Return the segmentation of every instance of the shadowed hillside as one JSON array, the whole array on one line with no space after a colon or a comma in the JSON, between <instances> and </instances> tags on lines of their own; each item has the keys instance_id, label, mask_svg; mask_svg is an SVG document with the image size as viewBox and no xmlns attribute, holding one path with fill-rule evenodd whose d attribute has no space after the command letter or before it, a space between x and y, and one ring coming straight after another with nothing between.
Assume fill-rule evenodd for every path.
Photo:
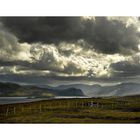
<instances>
[{"instance_id":1,"label":"shadowed hillside","mask_svg":"<svg viewBox=\"0 0 140 140\"><path fill-rule=\"evenodd\" d=\"M79 89L75 88L59 89L42 88L41 87L33 86L24 86L12 83L0 83L0 97L24 97L22 96L29 97L46 97L63 96L84 96L83 92Z\"/></svg>"}]
</instances>

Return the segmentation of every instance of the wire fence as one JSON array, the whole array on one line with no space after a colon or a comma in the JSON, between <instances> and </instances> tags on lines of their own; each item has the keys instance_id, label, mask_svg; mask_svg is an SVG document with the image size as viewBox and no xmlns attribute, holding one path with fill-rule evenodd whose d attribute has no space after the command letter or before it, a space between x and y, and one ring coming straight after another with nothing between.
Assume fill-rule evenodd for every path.
<instances>
[{"instance_id":1,"label":"wire fence","mask_svg":"<svg viewBox=\"0 0 140 140\"><path fill-rule=\"evenodd\" d=\"M25 113L40 113L45 112L49 110L53 110L64 109L71 109L71 108L75 109L80 108L99 109L115 109L117 107L124 107L129 104L125 102L117 102L108 104L95 102L93 101L88 101L90 102L84 101L75 101L71 102L67 101L69 102L59 102L44 104L40 103L34 104L36 103L30 103L18 104L4 105L0 105L0 118L3 118L20 114Z\"/></svg>"}]
</instances>

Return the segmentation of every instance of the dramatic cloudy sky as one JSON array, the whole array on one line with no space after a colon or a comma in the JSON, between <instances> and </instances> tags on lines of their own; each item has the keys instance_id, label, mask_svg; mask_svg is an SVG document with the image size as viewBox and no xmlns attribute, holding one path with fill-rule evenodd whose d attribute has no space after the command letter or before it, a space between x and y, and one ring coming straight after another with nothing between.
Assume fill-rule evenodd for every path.
<instances>
[{"instance_id":1,"label":"dramatic cloudy sky","mask_svg":"<svg viewBox=\"0 0 140 140\"><path fill-rule=\"evenodd\" d=\"M53 85L71 83L88 83L92 84L97 83L113 83L127 81L136 82L140 82L140 22L139 17L1 17L0 20L0 81L8 81L33 84L31 83Z\"/></svg>"}]
</instances>

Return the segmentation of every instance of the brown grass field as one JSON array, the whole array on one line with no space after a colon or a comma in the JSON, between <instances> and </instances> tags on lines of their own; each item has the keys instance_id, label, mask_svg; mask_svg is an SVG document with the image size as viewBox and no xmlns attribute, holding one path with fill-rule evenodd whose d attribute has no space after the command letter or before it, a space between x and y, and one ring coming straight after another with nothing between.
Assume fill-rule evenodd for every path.
<instances>
[{"instance_id":1,"label":"brown grass field","mask_svg":"<svg viewBox=\"0 0 140 140\"><path fill-rule=\"evenodd\" d=\"M140 123L140 96L132 96L131 97L127 97L105 98L101 98L79 99L59 99L49 100L39 101L28 103L21 103L4 105L0 105L0 123Z\"/></svg>"}]
</instances>

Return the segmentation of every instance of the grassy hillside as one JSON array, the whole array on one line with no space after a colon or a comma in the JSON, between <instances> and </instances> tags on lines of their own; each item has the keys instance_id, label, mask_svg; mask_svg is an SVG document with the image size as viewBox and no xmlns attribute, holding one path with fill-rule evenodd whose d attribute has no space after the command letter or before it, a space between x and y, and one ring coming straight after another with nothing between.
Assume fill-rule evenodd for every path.
<instances>
[{"instance_id":1,"label":"grassy hillside","mask_svg":"<svg viewBox=\"0 0 140 140\"><path fill-rule=\"evenodd\" d=\"M20 104L2 105L0 107L0 122L3 123L140 123L140 96L131 96L129 97L107 98L103 98L81 99L63 99L55 100L41 101L29 103Z\"/></svg>"},{"instance_id":2,"label":"grassy hillside","mask_svg":"<svg viewBox=\"0 0 140 140\"><path fill-rule=\"evenodd\" d=\"M0 82L0 97L25 97L23 96L28 97L44 97L48 98L46 97L62 96L84 96L83 92L79 89L75 88L59 89L47 88L43 88L35 86L29 85L25 86L27 85L22 86L24 85L20 85L13 83L4 83Z\"/></svg>"}]
</instances>

